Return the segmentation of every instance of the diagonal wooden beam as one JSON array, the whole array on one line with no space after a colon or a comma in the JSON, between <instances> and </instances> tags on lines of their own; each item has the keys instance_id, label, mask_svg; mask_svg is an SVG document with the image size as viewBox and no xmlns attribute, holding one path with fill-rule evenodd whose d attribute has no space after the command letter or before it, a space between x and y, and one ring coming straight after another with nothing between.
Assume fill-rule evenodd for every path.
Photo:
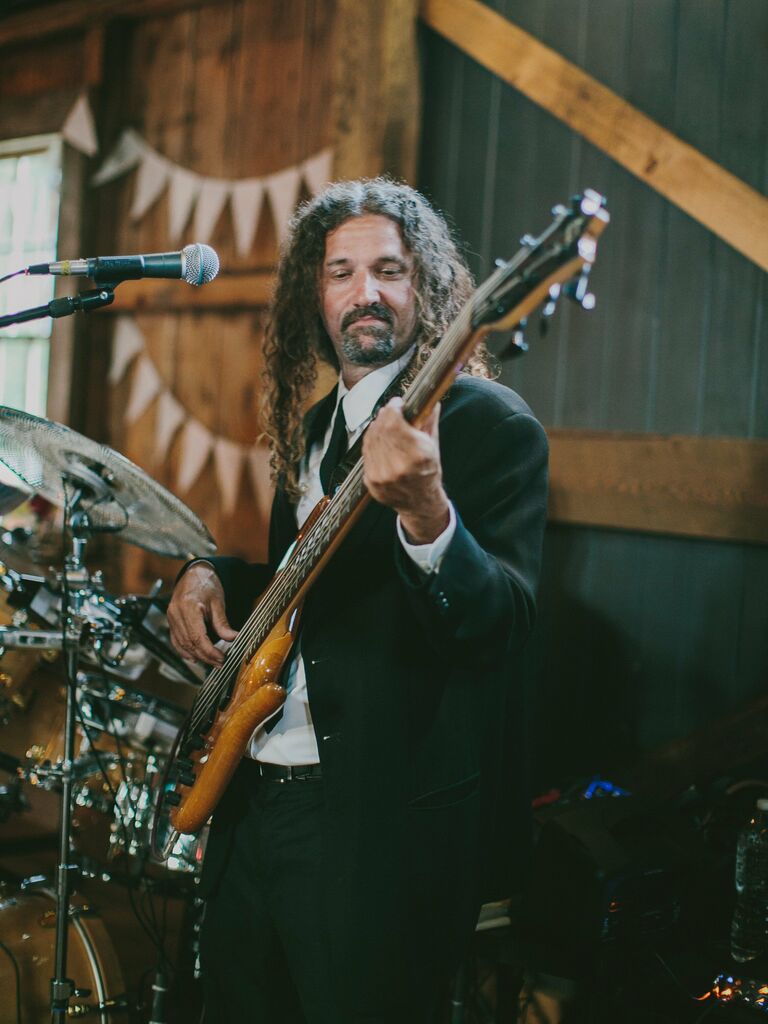
<instances>
[{"instance_id":1,"label":"diagonal wooden beam","mask_svg":"<svg viewBox=\"0 0 768 1024\"><path fill-rule=\"evenodd\" d=\"M768 199L641 112L565 58L477 0L422 0L421 17L426 24L461 50L590 141L594 145L763 269L768 270Z\"/></svg>"}]
</instances>

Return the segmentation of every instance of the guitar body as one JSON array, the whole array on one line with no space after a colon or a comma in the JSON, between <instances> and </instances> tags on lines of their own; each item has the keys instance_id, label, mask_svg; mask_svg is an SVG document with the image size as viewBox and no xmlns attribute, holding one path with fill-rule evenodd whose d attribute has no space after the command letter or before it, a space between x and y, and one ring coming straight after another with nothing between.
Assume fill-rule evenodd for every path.
<instances>
[{"instance_id":1,"label":"guitar body","mask_svg":"<svg viewBox=\"0 0 768 1024\"><path fill-rule=\"evenodd\" d=\"M170 811L172 826L181 833L193 833L202 828L223 794L243 755L253 732L285 702L286 691L279 681L293 646L298 619L298 609L291 609L281 619L251 659L242 664L236 678L231 696L217 715L209 730L200 737L203 744L198 750L187 750L191 767L185 765L186 770L194 773L194 780L178 785L176 791L181 797L179 804Z\"/></svg>"}]
</instances>

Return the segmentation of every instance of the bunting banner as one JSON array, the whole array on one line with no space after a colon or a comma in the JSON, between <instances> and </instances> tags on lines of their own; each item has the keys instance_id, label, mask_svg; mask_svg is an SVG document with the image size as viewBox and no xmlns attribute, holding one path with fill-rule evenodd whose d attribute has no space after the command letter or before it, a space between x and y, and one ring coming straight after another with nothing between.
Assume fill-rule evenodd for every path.
<instances>
[{"instance_id":1,"label":"bunting banner","mask_svg":"<svg viewBox=\"0 0 768 1024\"><path fill-rule=\"evenodd\" d=\"M138 168L130 214L132 220L140 220L164 193L168 191L168 233L170 242L179 243L188 224L192 222L195 241L208 243L228 202L231 210L237 252L244 257L251 250L266 199L269 203L279 242L283 241L303 183L312 195L317 194L331 179L333 159L331 148L326 148L312 155L299 164L266 176L241 179L226 179L202 176L167 159L147 144L140 134L133 129L126 129L92 180L92 185L101 186Z\"/></svg>"},{"instance_id":2,"label":"bunting banner","mask_svg":"<svg viewBox=\"0 0 768 1024\"><path fill-rule=\"evenodd\" d=\"M75 102L68 114L62 126L61 133L63 138L69 145L88 156L93 157L98 151L98 143L94 119L86 92L82 93Z\"/></svg>"},{"instance_id":3,"label":"bunting banner","mask_svg":"<svg viewBox=\"0 0 768 1024\"><path fill-rule=\"evenodd\" d=\"M120 315L116 321L108 379L113 386L119 384L133 365L133 373L124 418L128 424L135 423L154 404L153 463L158 469L165 460L175 437L179 437L179 458L175 486L180 493L186 493L192 488L212 459L223 512L232 516L236 509L246 467L258 509L268 516L272 498L268 447L262 444L244 445L212 432L185 409L163 382L147 351L143 334L132 316Z\"/></svg>"}]
</instances>

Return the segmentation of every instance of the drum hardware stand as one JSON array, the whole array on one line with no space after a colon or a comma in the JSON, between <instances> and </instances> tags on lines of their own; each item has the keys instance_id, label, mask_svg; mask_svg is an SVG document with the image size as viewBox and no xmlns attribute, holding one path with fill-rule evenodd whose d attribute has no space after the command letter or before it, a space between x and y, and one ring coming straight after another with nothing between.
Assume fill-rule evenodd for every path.
<instances>
[{"instance_id":1,"label":"drum hardware stand","mask_svg":"<svg viewBox=\"0 0 768 1024\"><path fill-rule=\"evenodd\" d=\"M51 1024L63 1024L70 1016L83 1016L83 1007L70 1006L70 998L79 994L72 980L67 977L68 926L70 914L71 879L79 866L71 862L72 801L75 776L74 756L76 713L76 683L80 647L90 626L84 611L85 602L90 595L90 578L83 561L86 545L92 531L88 513L78 507L87 493L95 496L97 501L109 490L108 485L96 474L80 464L70 480L78 487L69 505L69 530L72 541L72 550L66 557L62 579L64 600L62 633L66 678L66 694L64 752L59 774L61 779L61 807L59 837L59 856L56 874L56 930L54 976L51 981ZM83 477L96 477L97 484L93 481Z\"/></svg>"},{"instance_id":2,"label":"drum hardware stand","mask_svg":"<svg viewBox=\"0 0 768 1024\"><path fill-rule=\"evenodd\" d=\"M60 579L62 590L61 609L53 608L56 625L63 620L60 634L53 638L63 649L67 683L63 759L56 777L62 789L55 899L56 911L55 974L51 981L51 1018L54 1024L64 1024L66 1018L125 1006L100 994L98 1008L69 1002L80 994L66 974L71 877L77 869L70 861L74 782L80 766L74 758L78 663L81 647L102 640L102 655L115 657L113 650L103 648L106 640L119 644L133 628L143 641L148 639L138 627L145 625L141 609L110 608L111 620L105 623L94 609L95 574L90 576L83 563L86 541L95 532L121 533L121 539L164 556L187 559L192 554L212 554L217 546L203 522L173 495L118 453L63 426L0 404L0 460L34 492L64 511L64 524L71 537L71 552L66 558ZM113 300L115 284L102 284L96 291L54 300L45 306L0 318L0 326L107 305ZM7 645L36 646L21 621L5 637ZM9 582L3 577L0 581L6 590ZM158 658L167 663L175 658ZM172 847L177 835L167 845Z\"/></svg>"}]
</instances>

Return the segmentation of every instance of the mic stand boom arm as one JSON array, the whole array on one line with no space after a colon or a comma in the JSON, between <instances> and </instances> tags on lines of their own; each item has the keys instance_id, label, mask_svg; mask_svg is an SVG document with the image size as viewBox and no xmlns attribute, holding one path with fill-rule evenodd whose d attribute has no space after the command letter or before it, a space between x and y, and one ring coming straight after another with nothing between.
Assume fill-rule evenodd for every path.
<instances>
[{"instance_id":1,"label":"mic stand boom arm","mask_svg":"<svg viewBox=\"0 0 768 1024\"><path fill-rule=\"evenodd\" d=\"M16 313L0 316L0 328L45 317L59 318L81 311L88 312L94 309L109 305L114 301L116 284L103 284L99 288L70 296L55 298L43 306L35 307Z\"/></svg>"}]
</instances>

